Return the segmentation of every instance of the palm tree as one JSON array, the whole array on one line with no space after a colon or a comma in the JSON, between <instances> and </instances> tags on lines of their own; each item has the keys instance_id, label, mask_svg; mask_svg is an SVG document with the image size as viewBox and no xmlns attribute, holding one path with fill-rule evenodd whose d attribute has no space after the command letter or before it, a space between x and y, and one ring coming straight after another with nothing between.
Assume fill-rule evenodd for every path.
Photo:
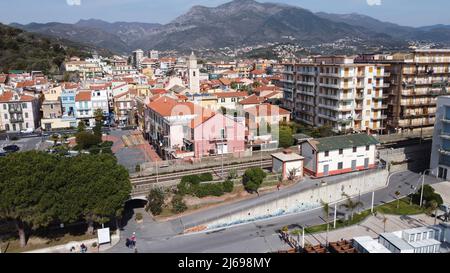
<instances>
[{"instance_id":1,"label":"palm tree","mask_svg":"<svg viewBox=\"0 0 450 273\"><path fill-rule=\"evenodd\" d=\"M398 191L396 191L395 194L397 201L397 211L399 208L399 199L400 201L399 197L401 193Z\"/></svg>"},{"instance_id":2,"label":"palm tree","mask_svg":"<svg viewBox=\"0 0 450 273\"><path fill-rule=\"evenodd\" d=\"M349 195L345 193L342 194L342 195L347 198L346 203L340 205L341 207L345 207L347 209L351 211L351 221L353 218L354 210L359 207L363 206L363 203L360 201L353 201Z\"/></svg>"},{"instance_id":3,"label":"palm tree","mask_svg":"<svg viewBox=\"0 0 450 273\"><path fill-rule=\"evenodd\" d=\"M328 241L329 225L329 213L330 211L329 204L321 200L322 209L325 220L327 225L326 238L326 246L328 245Z\"/></svg>"}]
</instances>

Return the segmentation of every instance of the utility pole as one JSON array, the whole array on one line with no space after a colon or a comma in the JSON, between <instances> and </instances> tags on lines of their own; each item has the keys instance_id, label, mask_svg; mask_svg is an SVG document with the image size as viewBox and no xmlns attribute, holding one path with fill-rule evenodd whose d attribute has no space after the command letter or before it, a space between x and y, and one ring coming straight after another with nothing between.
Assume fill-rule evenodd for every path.
<instances>
[{"instance_id":1,"label":"utility pole","mask_svg":"<svg viewBox=\"0 0 450 273\"><path fill-rule=\"evenodd\" d=\"M422 207L423 201L424 184L425 172L425 170L422 175L422 183L421 192L420 203L420 207Z\"/></svg>"},{"instance_id":2,"label":"utility pole","mask_svg":"<svg viewBox=\"0 0 450 273\"><path fill-rule=\"evenodd\" d=\"M305 246L305 229L303 225L302 227L302 248L306 247Z\"/></svg>"},{"instance_id":3,"label":"utility pole","mask_svg":"<svg viewBox=\"0 0 450 273\"><path fill-rule=\"evenodd\" d=\"M337 203L335 203L334 214L334 218L333 229L336 229L337 215Z\"/></svg>"},{"instance_id":4,"label":"utility pole","mask_svg":"<svg viewBox=\"0 0 450 273\"><path fill-rule=\"evenodd\" d=\"M373 190L372 195L371 209L371 213L375 212L374 211L374 192Z\"/></svg>"}]
</instances>

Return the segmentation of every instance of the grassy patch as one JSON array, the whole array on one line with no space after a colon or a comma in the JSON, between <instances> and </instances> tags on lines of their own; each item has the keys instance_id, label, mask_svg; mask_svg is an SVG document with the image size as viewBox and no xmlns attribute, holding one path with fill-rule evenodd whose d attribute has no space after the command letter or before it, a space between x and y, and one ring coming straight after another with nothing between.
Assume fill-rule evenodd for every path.
<instances>
[{"instance_id":1,"label":"grassy patch","mask_svg":"<svg viewBox=\"0 0 450 273\"><path fill-rule=\"evenodd\" d=\"M396 201L379 206L376 209L377 212L385 214L398 215L411 215L420 214L425 212L425 210L419 206L415 204L410 205L410 200L407 196L406 198L400 199L398 204L399 206L397 209L397 201Z\"/></svg>"},{"instance_id":2,"label":"grassy patch","mask_svg":"<svg viewBox=\"0 0 450 273\"><path fill-rule=\"evenodd\" d=\"M359 223L366 219L370 214L370 210L368 210L360 213L359 214L355 213L353 217L353 219L345 221L346 220L337 220L336 223L336 229L348 227ZM306 228L305 231L307 233L314 233L325 232L327 229L327 224L321 224L323 225L314 226ZM329 231L335 230L333 228L333 224L332 221L329 225Z\"/></svg>"}]
</instances>

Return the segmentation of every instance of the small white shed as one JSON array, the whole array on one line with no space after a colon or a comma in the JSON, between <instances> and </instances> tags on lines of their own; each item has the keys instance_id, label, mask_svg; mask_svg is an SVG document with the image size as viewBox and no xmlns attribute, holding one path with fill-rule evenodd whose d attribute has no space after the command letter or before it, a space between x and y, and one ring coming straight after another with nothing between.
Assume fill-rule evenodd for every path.
<instances>
[{"instance_id":1,"label":"small white shed","mask_svg":"<svg viewBox=\"0 0 450 273\"><path fill-rule=\"evenodd\" d=\"M272 154L272 173L282 173L282 180L287 180L293 173L295 178L303 178L303 163L304 157L297 154L290 150L284 150L283 152Z\"/></svg>"}]
</instances>

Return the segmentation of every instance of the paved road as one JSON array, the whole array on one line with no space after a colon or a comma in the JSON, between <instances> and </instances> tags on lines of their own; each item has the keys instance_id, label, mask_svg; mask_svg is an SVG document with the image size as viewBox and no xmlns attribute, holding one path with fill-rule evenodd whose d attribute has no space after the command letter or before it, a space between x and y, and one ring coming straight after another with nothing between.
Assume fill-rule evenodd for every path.
<instances>
[{"instance_id":1,"label":"paved road","mask_svg":"<svg viewBox=\"0 0 450 273\"><path fill-rule=\"evenodd\" d=\"M123 237L117 246L107 252L134 252L124 246L124 238L131 236L132 232L136 232L138 240L138 248L139 252L156 252L207 253L234 252L238 253L253 252L258 252L262 253L271 251L275 251L286 248L278 237L277 232L282 226L289 226L294 227L318 225L324 222L319 218L323 215L321 208L311 211L274 218L213 231L193 234L179 235L183 228L183 224L181 220L158 223L146 218L143 224L137 224L132 220L128 222L122 233ZM412 192L411 186L418 186L420 175L412 172L408 171L392 175L390 180L389 187L375 192L375 205L378 205L395 200L396 198L394 193L398 190L402 195L406 195ZM361 195L360 199L365 205L361 210L370 208L372 193ZM440 182L432 177L426 177L425 182L428 184L434 184ZM338 208L338 214L342 216L347 212L342 209ZM196 217L201 217L202 212Z\"/></svg>"}]
</instances>

